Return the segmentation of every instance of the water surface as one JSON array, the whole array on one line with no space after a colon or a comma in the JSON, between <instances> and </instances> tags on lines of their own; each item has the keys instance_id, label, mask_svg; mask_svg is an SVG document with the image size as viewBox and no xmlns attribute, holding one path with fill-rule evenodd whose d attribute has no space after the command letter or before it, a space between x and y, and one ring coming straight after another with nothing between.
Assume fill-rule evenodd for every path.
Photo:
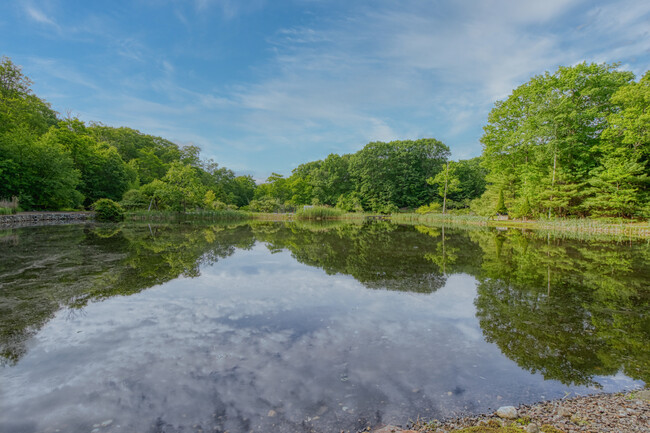
<instances>
[{"instance_id":1,"label":"water surface","mask_svg":"<svg viewBox=\"0 0 650 433\"><path fill-rule=\"evenodd\" d=\"M616 391L643 385L650 375L650 247L644 242L580 241L518 231L462 230L375 222L361 225L318 225L267 223L228 225L186 225L66 226L19 229L0 233L0 384L0 430L15 432L250 432L354 431L383 423L405 424L416 417L433 418L484 411L498 406L600 391Z\"/></svg>"}]
</instances>

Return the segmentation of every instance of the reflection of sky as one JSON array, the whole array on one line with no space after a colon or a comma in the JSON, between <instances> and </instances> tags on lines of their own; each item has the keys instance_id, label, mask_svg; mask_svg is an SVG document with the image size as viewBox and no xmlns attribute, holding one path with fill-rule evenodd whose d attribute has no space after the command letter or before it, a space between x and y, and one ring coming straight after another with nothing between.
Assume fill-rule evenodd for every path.
<instances>
[{"instance_id":1,"label":"reflection of sky","mask_svg":"<svg viewBox=\"0 0 650 433\"><path fill-rule=\"evenodd\" d=\"M501 354L496 346L484 342L474 311L475 279L466 275L452 275L442 289L429 295L366 289L350 276L327 276L324 271L297 263L287 252L272 254L260 243L250 251L240 251L210 267L203 268L201 278L181 278L129 297L118 297L87 306L82 314L59 313L32 341L28 354L14 367L1 370L0 426L2 431L91 431L100 422L114 420L97 431L304 431L335 431L342 428L360 428L382 422L404 423L419 416L438 417L461 411L482 411L502 404L560 396L569 388L523 371ZM606 387L619 388L627 383L625 376L609 378Z\"/></svg>"}]
</instances>

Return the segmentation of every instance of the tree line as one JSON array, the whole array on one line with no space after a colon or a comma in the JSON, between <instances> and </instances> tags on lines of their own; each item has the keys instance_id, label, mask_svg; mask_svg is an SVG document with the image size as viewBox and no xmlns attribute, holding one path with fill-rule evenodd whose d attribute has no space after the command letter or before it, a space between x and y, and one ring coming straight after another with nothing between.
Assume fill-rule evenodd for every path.
<instances>
[{"instance_id":1,"label":"tree line","mask_svg":"<svg viewBox=\"0 0 650 433\"><path fill-rule=\"evenodd\" d=\"M3 57L0 63L0 198L18 197L22 210L74 210L86 208L99 199L106 198L121 202L126 208L147 208L185 210L197 207L208 208L244 207L252 198L256 186L252 176L237 176L230 170L211 161L200 158L200 149L195 146L180 146L168 140L125 127L116 128L97 123L86 124L76 118L60 118L47 102L35 95L31 88L32 83L10 59Z\"/></svg>"},{"instance_id":2,"label":"tree line","mask_svg":"<svg viewBox=\"0 0 650 433\"><path fill-rule=\"evenodd\" d=\"M421 213L447 211L488 215L498 213L522 218L557 217L650 217L650 70L637 82L632 72L618 71L618 65L584 63L539 75L515 89L509 97L494 104L482 137L483 155L469 160L450 161L450 148L435 138L370 143L354 154L332 154L321 160L300 164L288 177L275 173L258 186L251 176L237 176L230 170L202 157L197 146L180 146L164 138L148 135L129 128L116 128L97 123L86 124L75 118L59 119L48 103L33 94L30 80L6 56L0 63L0 199L18 196L22 209L75 209L87 207L100 198L114 199L130 209L149 208L176 210L240 208L263 212L292 211L307 204L334 206L346 211L395 212L399 210L417 210Z\"/></svg>"}]
</instances>

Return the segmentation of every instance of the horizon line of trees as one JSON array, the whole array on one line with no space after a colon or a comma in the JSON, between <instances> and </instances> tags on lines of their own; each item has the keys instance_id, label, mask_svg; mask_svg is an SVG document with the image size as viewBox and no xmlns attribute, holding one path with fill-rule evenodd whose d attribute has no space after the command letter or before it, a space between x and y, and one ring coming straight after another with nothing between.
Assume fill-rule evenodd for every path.
<instances>
[{"instance_id":1,"label":"horizon line of trees","mask_svg":"<svg viewBox=\"0 0 650 433\"><path fill-rule=\"evenodd\" d=\"M536 76L513 91L507 99L495 103L481 138L483 149L481 157L451 162L449 146L433 138L369 143L355 154L331 154L324 159L300 164L288 177L275 173L258 186L251 176L240 176L210 160L201 159L197 146L180 146L163 138L144 134L134 129L83 122L75 118L60 119L48 103L32 93L31 82L8 57L1 58L0 65L0 199L18 198L23 210L62 210L87 208L102 197L117 201L129 209L165 209L177 211L236 208L266 212L292 211L303 205L332 205L347 211L395 212L401 210L470 212L482 215L506 213L516 217L627 217L650 218L650 70L637 82L632 72L617 70L618 65L584 63Z\"/></svg>"}]
</instances>

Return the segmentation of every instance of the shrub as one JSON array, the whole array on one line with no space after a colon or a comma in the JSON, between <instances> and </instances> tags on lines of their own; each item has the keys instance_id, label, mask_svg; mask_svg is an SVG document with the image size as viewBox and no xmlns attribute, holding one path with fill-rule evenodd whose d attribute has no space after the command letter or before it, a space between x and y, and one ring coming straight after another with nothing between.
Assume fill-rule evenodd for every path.
<instances>
[{"instance_id":1,"label":"shrub","mask_svg":"<svg viewBox=\"0 0 650 433\"><path fill-rule=\"evenodd\" d=\"M96 220L101 221L120 221L124 219L124 209L117 203L112 200L108 199L99 199L91 206L95 212L95 216Z\"/></svg>"},{"instance_id":2,"label":"shrub","mask_svg":"<svg viewBox=\"0 0 650 433\"><path fill-rule=\"evenodd\" d=\"M248 206L248 210L255 212L265 212L270 213L275 212L279 212L283 207L282 203L278 199L266 196L256 200L251 200Z\"/></svg>"},{"instance_id":3,"label":"shrub","mask_svg":"<svg viewBox=\"0 0 650 433\"><path fill-rule=\"evenodd\" d=\"M417 208L415 212L418 214L438 213L440 211L441 207L440 203L436 202L433 202L428 205L420 206L422 207Z\"/></svg>"}]
</instances>

